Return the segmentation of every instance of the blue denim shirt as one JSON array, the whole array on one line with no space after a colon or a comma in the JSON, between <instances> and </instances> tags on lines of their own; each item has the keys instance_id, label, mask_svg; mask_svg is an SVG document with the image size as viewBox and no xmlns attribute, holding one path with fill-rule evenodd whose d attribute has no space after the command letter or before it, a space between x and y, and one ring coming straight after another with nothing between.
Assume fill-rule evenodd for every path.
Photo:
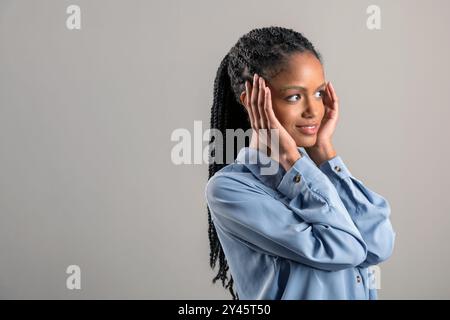
<instances>
[{"instance_id":1,"label":"blue denim shirt","mask_svg":"<svg viewBox=\"0 0 450 320\"><path fill-rule=\"evenodd\" d=\"M389 219L391 206L382 196L369 189L351 174L339 155L317 166L302 147L297 148L302 155L288 171L265 154L255 149L244 147L239 152L235 161L216 172L207 183L205 193L212 219L234 280L234 287L241 299L377 299L377 292L371 282L370 266L378 264L391 256L396 234ZM274 174L265 174L261 169L270 165L278 168Z\"/></svg>"}]
</instances>

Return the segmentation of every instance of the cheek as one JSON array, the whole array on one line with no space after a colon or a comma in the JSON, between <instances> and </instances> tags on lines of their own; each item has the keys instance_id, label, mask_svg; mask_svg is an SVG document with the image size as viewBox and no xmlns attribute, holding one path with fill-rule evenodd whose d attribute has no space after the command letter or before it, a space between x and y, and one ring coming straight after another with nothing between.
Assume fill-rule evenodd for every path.
<instances>
[{"instance_id":1,"label":"cheek","mask_svg":"<svg viewBox=\"0 0 450 320\"><path fill-rule=\"evenodd\" d=\"M298 116L298 111L294 108L291 106L285 106L273 105L273 108L275 115L279 121L281 125L286 128L293 125L296 122L294 121Z\"/></svg>"},{"instance_id":2,"label":"cheek","mask_svg":"<svg viewBox=\"0 0 450 320\"><path fill-rule=\"evenodd\" d=\"M325 115L326 108L325 107L322 102L320 110L320 119L324 119L323 118Z\"/></svg>"}]
</instances>

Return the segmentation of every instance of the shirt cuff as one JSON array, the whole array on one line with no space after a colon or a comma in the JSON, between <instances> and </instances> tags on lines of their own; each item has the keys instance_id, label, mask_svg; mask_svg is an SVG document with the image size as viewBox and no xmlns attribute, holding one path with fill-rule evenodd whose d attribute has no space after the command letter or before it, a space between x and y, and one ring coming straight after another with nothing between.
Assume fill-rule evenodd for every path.
<instances>
[{"instance_id":1,"label":"shirt cuff","mask_svg":"<svg viewBox=\"0 0 450 320\"><path fill-rule=\"evenodd\" d=\"M283 176L278 186L277 185L277 190L286 196L291 199L295 198L299 193L306 193L308 188L311 189L311 186L316 186L323 182L324 175L313 162L309 160L307 156L302 155L293 165Z\"/></svg>"},{"instance_id":2,"label":"shirt cuff","mask_svg":"<svg viewBox=\"0 0 450 320\"><path fill-rule=\"evenodd\" d=\"M333 175L335 175L343 179L352 176L352 175L340 156L335 156L335 157L320 164L319 169L328 176Z\"/></svg>"}]
</instances>

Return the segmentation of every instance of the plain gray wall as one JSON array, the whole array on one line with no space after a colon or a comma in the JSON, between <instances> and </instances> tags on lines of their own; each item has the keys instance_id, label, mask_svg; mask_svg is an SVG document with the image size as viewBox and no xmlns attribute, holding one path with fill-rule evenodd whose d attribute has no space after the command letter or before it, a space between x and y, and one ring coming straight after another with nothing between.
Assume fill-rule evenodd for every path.
<instances>
[{"instance_id":1,"label":"plain gray wall","mask_svg":"<svg viewBox=\"0 0 450 320\"><path fill-rule=\"evenodd\" d=\"M203 120L203 130L208 126L214 77L220 61L239 37L256 27L275 25L293 28L308 37L323 55L327 80L332 80L340 98L341 116L334 138L336 149L356 177L389 200L392 210L391 220L397 233L394 255L381 266L380 299L450 298L449 226L450 222L448 148L450 109L449 83L450 57L450 1L366 1L362 0L342 1L235 1L126 1L50 0L34 1L0 0L0 298L78 299L119 298L156 299L229 299L231 295L218 283L210 284L215 273L208 268L209 252L204 186L207 179L207 165L174 165L171 161L171 133L179 127L193 131L194 120ZM66 290L66 266L78 264L82 271L82 290ZM69 4L81 6L81 30L67 30L65 23ZM381 30L368 30L366 9L371 3L381 7Z\"/></svg>"}]
</instances>

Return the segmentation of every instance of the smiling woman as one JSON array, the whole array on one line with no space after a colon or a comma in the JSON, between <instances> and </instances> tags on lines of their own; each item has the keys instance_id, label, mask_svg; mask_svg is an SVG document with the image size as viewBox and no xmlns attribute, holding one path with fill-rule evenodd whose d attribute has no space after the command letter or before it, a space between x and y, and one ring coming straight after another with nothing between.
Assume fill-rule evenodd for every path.
<instances>
[{"instance_id":1,"label":"smiling woman","mask_svg":"<svg viewBox=\"0 0 450 320\"><path fill-rule=\"evenodd\" d=\"M321 63L317 57L313 54L307 52L305 53L293 53L287 62L287 66L285 70L274 77L270 78L267 84L272 93L272 104L274 112L277 118L294 139L298 146L311 146L315 144L316 140L316 136L324 116L325 107L322 100L325 94L325 89L327 85L324 78L324 71Z\"/></svg>"},{"instance_id":2,"label":"smiling woman","mask_svg":"<svg viewBox=\"0 0 450 320\"><path fill-rule=\"evenodd\" d=\"M270 27L253 30L239 39L222 61L218 69L214 85L214 99L211 111L211 128L224 133L230 129L252 129L251 141L239 150L235 147L231 163L211 163L205 192L208 208L210 252L210 266L214 268L218 258L220 264L218 273L212 282L221 279L224 287L229 289L234 299L376 299L377 295L368 268L383 261L391 255L396 235L389 219L390 206L386 199L368 188L353 176L333 147L332 138L337 124L339 112L339 100L331 83L326 81L320 55L308 39L294 30L278 27ZM229 159L227 141L210 139L214 150L221 149L225 159ZM268 163L279 170L268 175L263 170ZM273 131L279 142L273 147Z\"/></svg>"}]
</instances>

